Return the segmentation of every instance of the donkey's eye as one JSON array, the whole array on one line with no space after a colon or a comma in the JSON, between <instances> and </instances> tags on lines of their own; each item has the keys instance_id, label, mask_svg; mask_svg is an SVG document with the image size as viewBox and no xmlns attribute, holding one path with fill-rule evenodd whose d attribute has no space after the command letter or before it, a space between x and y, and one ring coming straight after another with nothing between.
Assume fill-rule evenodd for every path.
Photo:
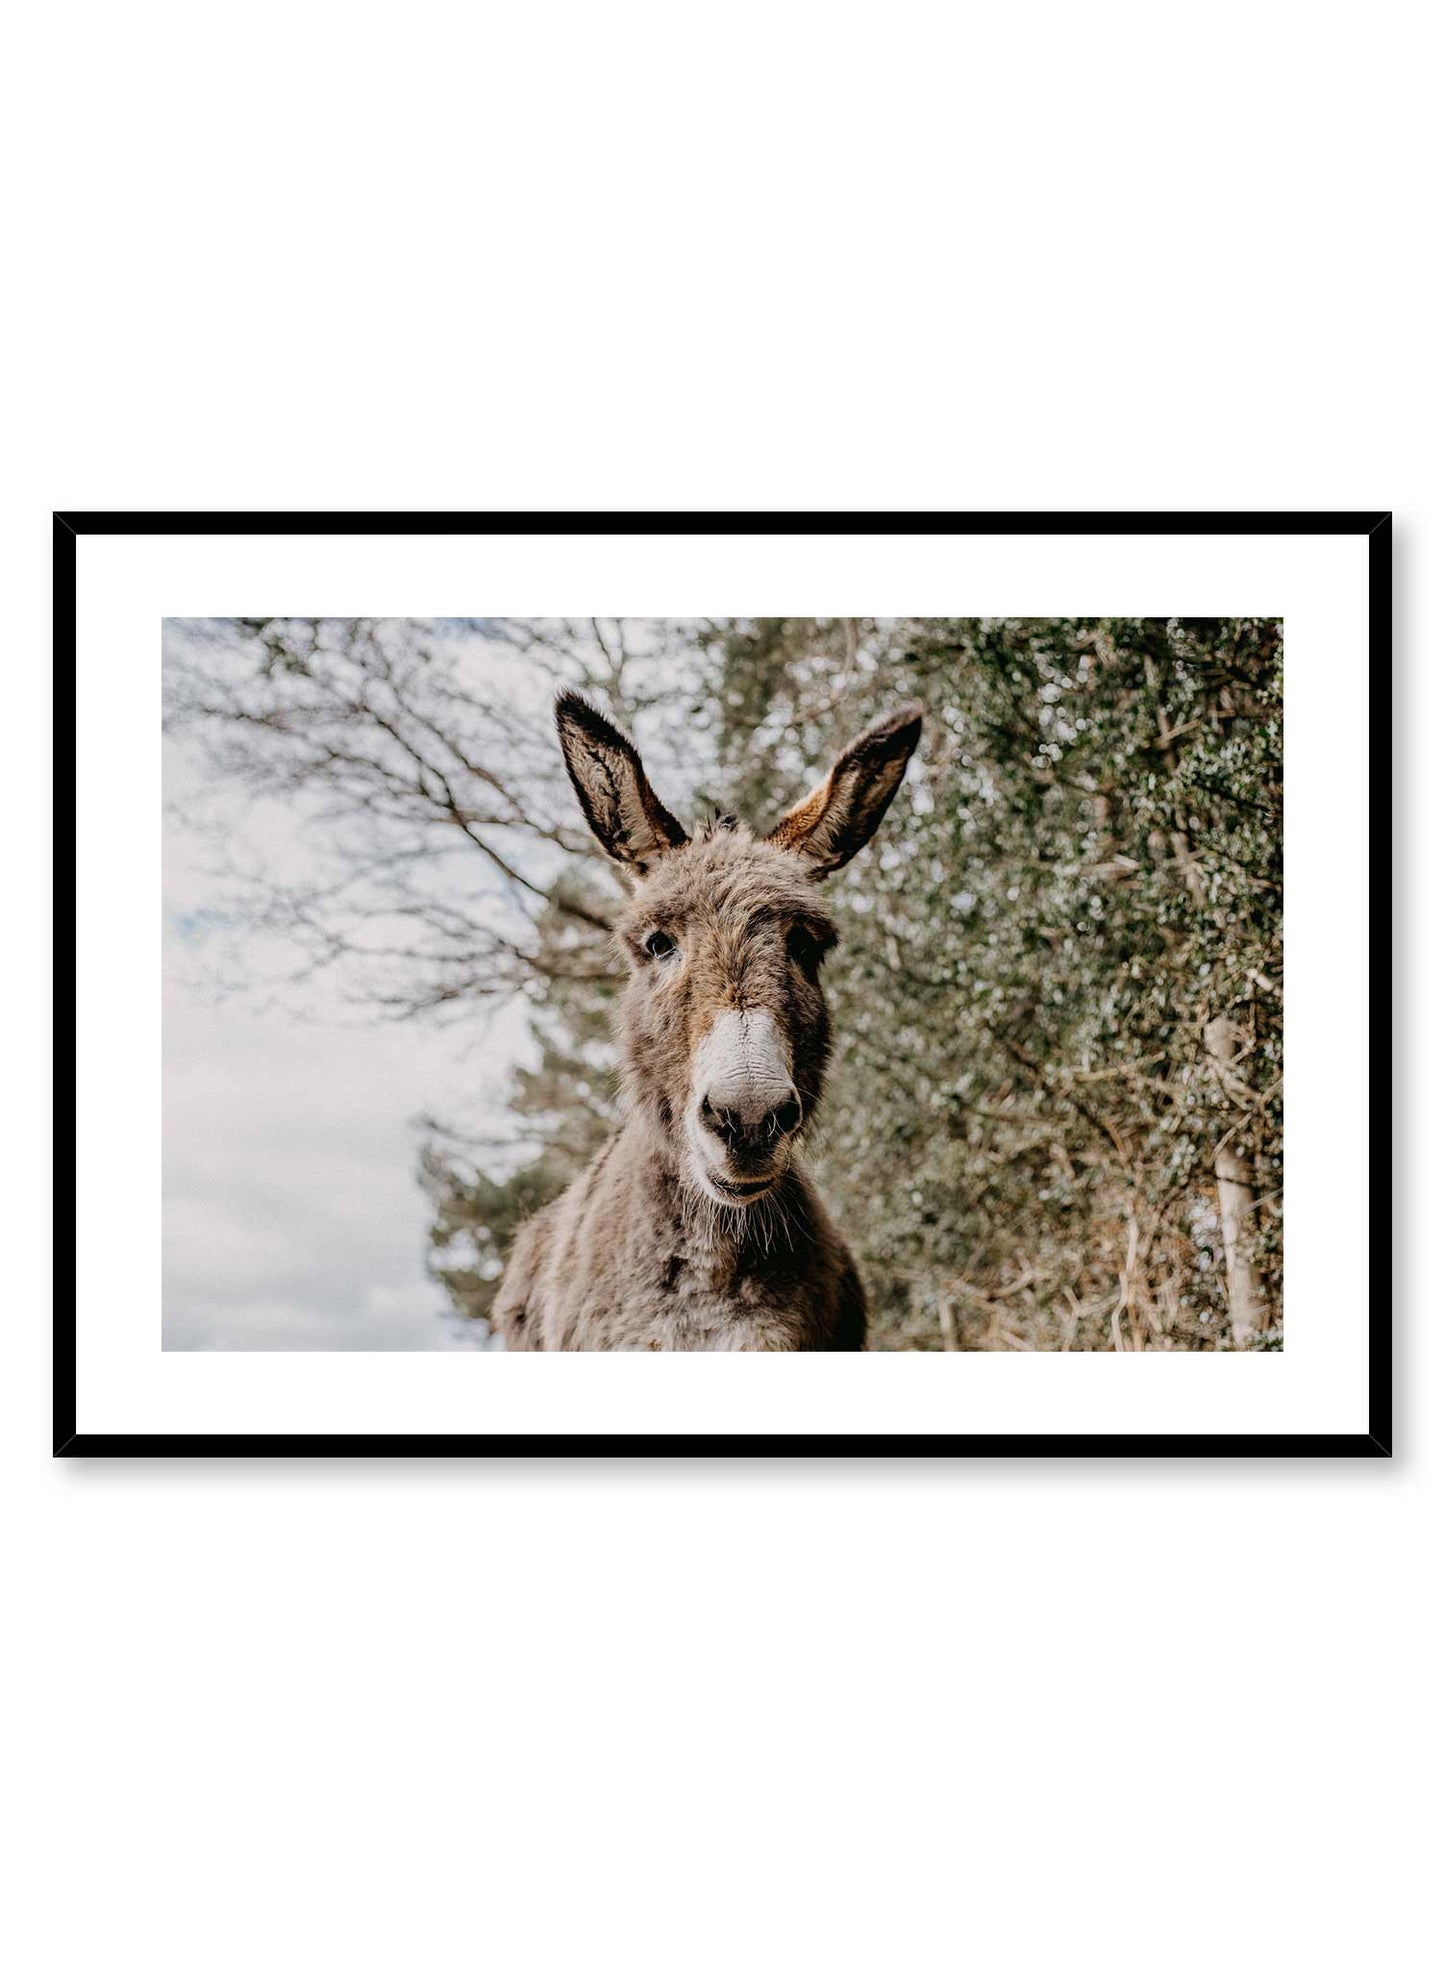
<instances>
[{"instance_id":1,"label":"donkey's eye","mask_svg":"<svg viewBox=\"0 0 1445 1969\"><path fill-rule=\"evenodd\" d=\"M648 935L643 944L643 949L650 958L659 959L667 957L677 950L676 940L665 931L657 930Z\"/></svg>"}]
</instances>

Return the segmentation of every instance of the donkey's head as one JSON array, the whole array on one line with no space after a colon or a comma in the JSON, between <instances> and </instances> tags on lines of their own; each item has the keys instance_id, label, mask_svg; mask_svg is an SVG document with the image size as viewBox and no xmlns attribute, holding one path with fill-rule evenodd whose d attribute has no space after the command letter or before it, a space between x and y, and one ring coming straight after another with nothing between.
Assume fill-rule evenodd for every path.
<instances>
[{"instance_id":1,"label":"donkey's head","mask_svg":"<svg viewBox=\"0 0 1445 1969\"><path fill-rule=\"evenodd\" d=\"M729 815L704 825L692 839L657 797L629 740L584 700L569 691L558 700L557 718L564 759L587 821L609 855L629 870L635 887L618 932L633 971L623 1002L622 1033L633 1094L648 1105L692 1185L715 1203L744 1206L772 1190L819 1101L830 1044L829 1018L820 984L820 965L838 937L816 885L866 845L894 796L921 731L921 709L913 704L875 724L840 754L825 781L761 840Z\"/></svg>"}]
</instances>

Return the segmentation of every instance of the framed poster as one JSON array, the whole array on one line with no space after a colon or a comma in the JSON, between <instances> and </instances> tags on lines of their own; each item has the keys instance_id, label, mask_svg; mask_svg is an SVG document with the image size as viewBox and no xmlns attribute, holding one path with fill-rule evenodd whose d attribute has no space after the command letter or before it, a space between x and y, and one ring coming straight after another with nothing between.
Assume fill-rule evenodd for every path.
<instances>
[{"instance_id":1,"label":"framed poster","mask_svg":"<svg viewBox=\"0 0 1445 1969\"><path fill-rule=\"evenodd\" d=\"M75 1214L56 1250L56 1454L1390 1454L1390 1313L1384 1256L1370 1257L1370 717L1390 688L1388 514L64 514L56 515L57 830L76 856L59 912L75 1039Z\"/></svg>"}]
</instances>

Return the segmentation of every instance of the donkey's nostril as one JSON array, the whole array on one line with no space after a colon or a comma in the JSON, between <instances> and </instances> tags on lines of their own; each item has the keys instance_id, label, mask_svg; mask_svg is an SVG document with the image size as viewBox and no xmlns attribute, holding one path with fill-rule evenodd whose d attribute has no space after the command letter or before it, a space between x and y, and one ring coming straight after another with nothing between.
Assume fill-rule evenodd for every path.
<instances>
[{"instance_id":1,"label":"donkey's nostril","mask_svg":"<svg viewBox=\"0 0 1445 1969\"><path fill-rule=\"evenodd\" d=\"M770 1120L771 1129L777 1134L790 1134L796 1130L802 1119L800 1103L791 1095L787 1100L773 1110Z\"/></svg>"},{"instance_id":2,"label":"donkey's nostril","mask_svg":"<svg viewBox=\"0 0 1445 1969\"><path fill-rule=\"evenodd\" d=\"M743 1124L740 1116L733 1110L715 1105L709 1097L703 1096L700 1113L704 1123L710 1130L726 1139L739 1132Z\"/></svg>"}]
</instances>

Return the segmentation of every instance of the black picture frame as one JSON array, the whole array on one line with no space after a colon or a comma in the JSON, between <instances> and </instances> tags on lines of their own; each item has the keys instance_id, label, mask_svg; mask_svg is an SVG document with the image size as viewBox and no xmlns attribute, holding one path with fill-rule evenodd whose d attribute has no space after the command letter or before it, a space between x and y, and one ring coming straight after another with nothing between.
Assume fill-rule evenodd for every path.
<instances>
[{"instance_id":1,"label":"black picture frame","mask_svg":"<svg viewBox=\"0 0 1445 1969\"><path fill-rule=\"evenodd\" d=\"M81 535L270 534L347 535L589 533L1080 535L1239 534L1368 536L1368 661L1372 768L1369 930L1372 967L1385 964L1388 945L1388 758L1392 640L1391 515L1387 512L622 512L65 512L53 514L55 742L54 776L57 1113L76 1116L76 586L77 540ZM1360 1434L1010 1434L1006 1435L664 1434L471 1435L393 1434L78 1434L76 1378L76 1229L84 1210L56 1214L54 1254L53 1455L69 1457L438 1456L1089 1457L1389 1457L1392 1453L1392 1373L1389 1202L1389 1159L1372 1169L1366 1216L1374 1253L1368 1314L1368 1429ZM55 1196L76 1194L75 1134L56 1129ZM1367 1040L1373 1065L1379 1035L1373 1026Z\"/></svg>"}]
</instances>

